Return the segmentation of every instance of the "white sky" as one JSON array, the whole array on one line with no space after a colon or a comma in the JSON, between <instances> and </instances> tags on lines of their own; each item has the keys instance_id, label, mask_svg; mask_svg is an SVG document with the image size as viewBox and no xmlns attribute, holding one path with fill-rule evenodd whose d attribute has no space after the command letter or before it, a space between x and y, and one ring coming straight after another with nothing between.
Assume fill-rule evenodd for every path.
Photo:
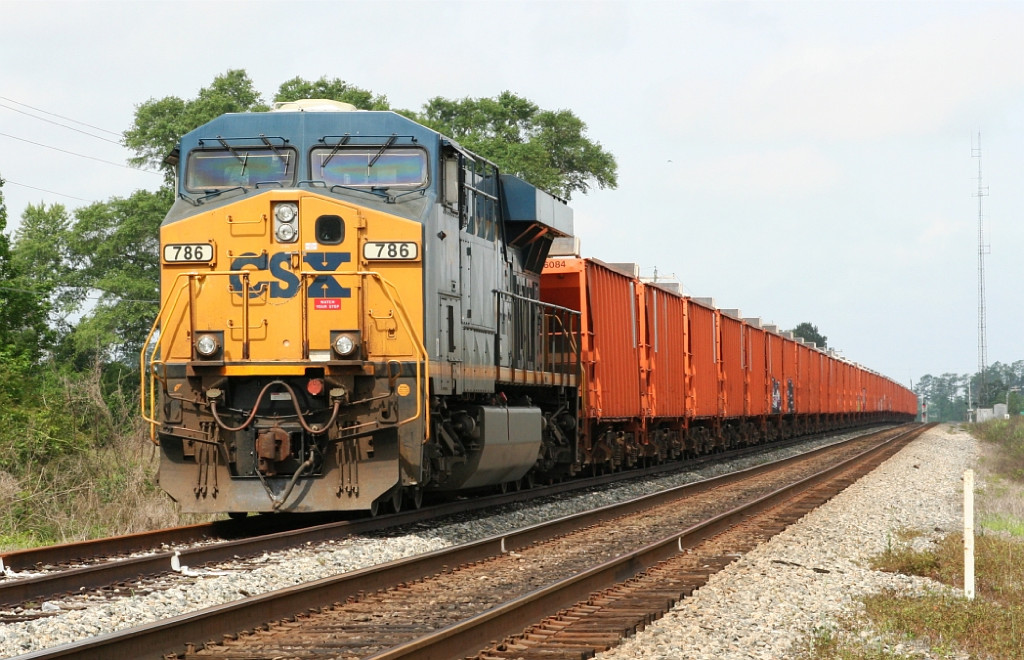
<instances>
[{"instance_id":1,"label":"white sky","mask_svg":"<svg viewBox=\"0 0 1024 660\"><path fill-rule=\"evenodd\" d=\"M160 177L102 162L125 163L126 149L11 110L15 108L109 138L118 138L27 108L19 103L117 133L130 127L137 104L166 95L189 99L227 69L244 68L268 102L285 79L339 78L387 97L394 106L418 109L430 97L494 96L508 89L548 109L570 109L588 124L588 135L617 156L620 186L571 200L584 255L612 262L636 261L644 274L676 275L688 292L788 329L808 320L846 357L907 384L925 374L977 370L977 160L971 153L981 132L985 196L988 362L1024 359L1024 301L1020 295L1024 241L1024 2L488 2L414 1L247 2L207 1L60 2L0 0L0 174L12 232L27 203L63 203L70 209L159 185ZM98 158L90 160L26 141Z\"/></svg>"}]
</instances>

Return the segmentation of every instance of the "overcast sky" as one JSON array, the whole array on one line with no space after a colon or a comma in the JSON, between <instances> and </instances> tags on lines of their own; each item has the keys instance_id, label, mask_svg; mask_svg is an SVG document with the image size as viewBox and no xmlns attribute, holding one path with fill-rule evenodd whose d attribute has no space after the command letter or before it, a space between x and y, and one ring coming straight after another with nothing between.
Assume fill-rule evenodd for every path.
<instances>
[{"instance_id":1,"label":"overcast sky","mask_svg":"<svg viewBox=\"0 0 1024 660\"><path fill-rule=\"evenodd\" d=\"M166 95L189 99L227 69L244 68L266 101L290 78L337 78L387 96L393 106L419 109L431 96L482 97L510 90L548 109L572 109L588 126L588 134L618 158L619 186L572 199L584 256L639 264L644 275L676 276L687 292L787 329L809 320L846 357L907 384L926 373L974 373L978 364L978 159L971 156L981 134L985 224L989 362L1024 359L1024 298L1019 293L1024 265L1024 3L998 2L474 2L428 1L232 2L0 0L0 171L12 232L27 204L65 204L69 209L159 186L160 176L122 167L129 155L115 135L131 126L137 104Z\"/></svg>"}]
</instances>

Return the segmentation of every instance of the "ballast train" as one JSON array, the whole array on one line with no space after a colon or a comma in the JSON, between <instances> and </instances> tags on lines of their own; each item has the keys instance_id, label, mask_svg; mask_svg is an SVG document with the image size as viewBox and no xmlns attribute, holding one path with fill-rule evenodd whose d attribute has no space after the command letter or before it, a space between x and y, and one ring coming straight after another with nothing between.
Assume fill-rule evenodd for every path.
<instances>
[{"instance_id":1,"label":"ballast train","mask_svg":"<svg viewBox=\"0 0 1024 660\"><path fill-rule=\"evenodd\" d=\"M177 164L177 199L161 226L161 309L142 355L142 408L160 450L159 484L187 512L370 511L421 505L424 493L513 487L682 457L819 430L914 418L917 398L894 382L737 313L638 277L635 269L578 257L570 207L428 128L393 112L363 111L331 101L309 100L282 104L269 113L226 114L185 135L171 157Z\"/></svg>"}]
</instances>

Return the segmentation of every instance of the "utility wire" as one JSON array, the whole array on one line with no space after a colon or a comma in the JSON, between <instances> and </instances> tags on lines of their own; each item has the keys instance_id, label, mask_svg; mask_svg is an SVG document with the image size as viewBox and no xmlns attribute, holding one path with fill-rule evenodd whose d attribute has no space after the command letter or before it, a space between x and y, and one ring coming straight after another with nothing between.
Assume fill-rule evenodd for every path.
<instances>
[{"instance_id":1,"label":"utility wire","mask_svg":"<svg viewBox=\"0 0 1024 660\"><path fill-rule=\"evenodd\" d=\"M89 203L93 203L95 201L58 192L21 183L8 179L4 179L4 184L11 184L26 188L57 195Z\"/></svg>"},{"instance_id":2,"label":"utility wire","mask_svg":"<svg viewBox=\"0 0 1024 660\"><path fill-rule=\"evenodd\" d=\"M123 146L120 142L79 129L65 124L32 114L5 104L0 103L0 107L6 108L24 115L80 133L119 146Z\"/></svg>"},{"instance_id":3,"label":"utility wire","mask_svg":"<svg viewBox=\"0 0 1024 660\"><path fill-rule=\"evenodd\" d=\"M157 171L134 167L74 152L29 140L5 133L0 132L0 136L8 137L17 140L68 154L100 162L122 168L132 170L150 173L158 175L163 175Z\"/></svg>"},{"instance_id":4,"label":"utility wire","mask_svg":"<svg viewBox=\"0 0 1024 660\"><path fill-rule=\"evenodd\" d=\"M94 126L74 119L40 109L4 96L0 96L0 99L40 112L91 128L120 137L123 135L121 133Z\"/></svg>"}]
</instances>

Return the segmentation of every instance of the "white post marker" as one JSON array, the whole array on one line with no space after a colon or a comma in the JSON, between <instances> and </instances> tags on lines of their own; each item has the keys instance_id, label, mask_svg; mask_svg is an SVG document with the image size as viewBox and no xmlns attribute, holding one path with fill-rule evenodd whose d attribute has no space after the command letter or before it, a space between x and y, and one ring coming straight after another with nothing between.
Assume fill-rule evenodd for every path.
<instances>
[{"instance_id":1,"label":"white post marker","mask_svg":"<svg viewBox=\"0 0 1024 660\"><path fill-rule=\"evenodd\" d=\"M973 495L974 485L974 471L969 469L964 472L964 590L966 598L972 601L975 597L975 559L974 554L975 550L974 527L974 499Z\"/></svg>"}]
</instances>

